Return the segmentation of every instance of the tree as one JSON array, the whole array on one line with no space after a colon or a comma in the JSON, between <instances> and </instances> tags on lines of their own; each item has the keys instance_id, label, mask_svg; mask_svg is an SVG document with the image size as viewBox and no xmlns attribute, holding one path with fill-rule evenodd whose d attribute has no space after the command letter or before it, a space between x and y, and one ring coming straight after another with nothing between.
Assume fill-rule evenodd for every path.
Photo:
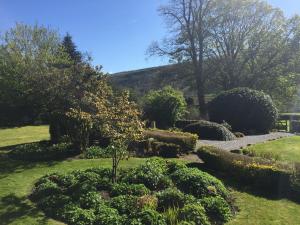
<instances>
[{"instance_id":1,"label":"tree","mask_svg":"<svg viewBox=\"0 0 300 225\"><path fill-rule=\"evenodd\" d=\"M167 86L161 90L155 91L150 91L144 98L144 108L143 106L145 117L151 121L156 121L158 127L162 128L166 128L174 126L174 124L177 120L181 119L186 112L187 105L184 97L182 92L176 90L169 86Z\"/></svg>"},{"instance_id":2,"label":"tree","mask_svg":"<svg viewBox=\"0 0 300 225\"><path fill-rule=\"evenodd\" d=\"M168 5L162 6L159 10L161 15L165 18L168 25L169 25L172 36L165 39L161 47L156 41L150 46L149 51L150 55L157 54L163 56L165 55L176 61L186 61L191 63L197 88L197 94L200 111L205 118L207 115L207 109L205 99L205 83L207 79L204 69L204 63L208 42L211 36L210 30L215 26L217 21L216 10L217 1L213 0L170 0Z\"/></svg>"},{"instance_id":3,"label":"tree","mask_svg":"<svg viewBox=\"0 0 300 225\"><path fill-rule=\"evenodd\" d=\"M96 130L101 131L101 135L110 138L111 145L108 148L113 162L112 165L112 181L116 183L117 175L117 170L120 162L124 157L128 155L128 146L131 142L139 139L142 137L144 124L140 119L140 112L137 105L133 102L129 101L129 91L124 91L121 93L115 94L111 91L111 87L107 83L105 79L102 79L98 86L98 90L92 93L91 92L87 92L84 99L87 104L82 108L88 109L88 111L91 115L93 120L93 125Z\"/></svg>"},{"instance_id":4,"label":"tree","mask_svg":"<svg viewBox=\"0 0 300 225\"><path fill-rule=\"evenodd\" d=\"M72 39L72 37L68 32L64 38L63 37L62 45L64 49L64 50L69 56L72 61L76 64L81 63L83 58L81 52L78 51L76 46Z\"/></svg>"}]
</instances>

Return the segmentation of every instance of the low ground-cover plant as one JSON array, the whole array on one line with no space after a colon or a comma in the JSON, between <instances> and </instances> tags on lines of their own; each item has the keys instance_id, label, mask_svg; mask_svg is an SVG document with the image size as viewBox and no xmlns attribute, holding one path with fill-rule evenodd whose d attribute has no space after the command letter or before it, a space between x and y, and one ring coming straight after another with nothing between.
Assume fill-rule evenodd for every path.
<instances>
[{"instance_id":1,"label":"low ground-cover plant","mask_svg":"<svg viewBox=\"0 0 300 225\"><path fill-rule=\"evenodd\" d=\"M223 224L231 218L232 214L232 207L227 200L229 193L220 181L208 174L197 169L190 169L182 163L170 162L155 158L149 160L144 164L136 168L120 172L118 179L118 183L111 183L112 171L109 169L91 169L84 171L74 171L67 174L58 174L58 173L47 175L39 179L35 184L30 198L49 216L68 224L81 225L98 225L96 224L108 225L112 224L119 225L135 224L166 225L172 221L176 224ZM188 189L183 188L182 183L188 184L190 181L192 188ZM180 185L174 180L180 178ZM192 177L187 174L192 173ZM185 176L183 172L187 173Z\"/></svg>"},{"instance_id":2,"label":"low ground-cover plant","mask_svg":"<svg viewBox=\"0 0 300 225\"><path fill-rule=\"evenodd\" d=\"M269 193L273 193L277 195L289 195L299 191L293 183L299 175L294 175L297 174L292 166L271 160L266 159L258 157L250 157L246 155L232 153L210 146L202 146L197 152L199 157L204 160L206 167L210 169L214 170L218 172L225 173L231 177L236 179L243 184L249 185L258 189L263 192Z\"/></svg>"},{"instance_id":3,"label":"low ground-cover plant","mask_svg":"<svg viewBox=\"0 0 300 225\"><path fill-rule=\"evenodd\" d=\"M162 130L154 129L152 130L145 130L144 134L146 138L152 138L158 141L163 142L175 144L179 146L180 146L181 150L183 153L191 151L193 151L196 145L196 144L198 137L197 135L185 132L179 132Z\"/></svg>"},{"instance_id":4,"label":"low ground-cover plant","mask_svg":"<svg viewBox=\"0 0 300 225\"><path fill-rule=\"evenodd\" d=\"M185 127L183 130L185 132L193 133L198 135L200 139L206 139L215 140L228 141L233 140L235 139L235 135L223 125L212 122L202 120L195 123L193 123Z\"/></svg>"},{"instance_id":5,"label":"low ground-cover plant","mask_svg":"<svg viewBox=\"0 0 300 225\"><path fill-rule=\"evenodd\" d=\"M88 159L105 158L109 158L110 156L109 152L108 152L107 148L102 148L98 146L91 146L89 147L88 147L84 153L84 157Z\"/></svg>"},{"instance_id":6,"label":"low ground-cover plant","mask_svg":"<svg viewBox=\"0 0 300 225\"><path fill-rule=\"evenodd\" d=\"M32 161L37 161L58 160L63 159L69 157L75 156L75 155L79 154L79 151L74 149L72 144L68 143L51 144L50 142L46 141L43 141L39 142L19 145L9 152L8 154L11 158L19 160Z\"/></svg>"}]
</instances>

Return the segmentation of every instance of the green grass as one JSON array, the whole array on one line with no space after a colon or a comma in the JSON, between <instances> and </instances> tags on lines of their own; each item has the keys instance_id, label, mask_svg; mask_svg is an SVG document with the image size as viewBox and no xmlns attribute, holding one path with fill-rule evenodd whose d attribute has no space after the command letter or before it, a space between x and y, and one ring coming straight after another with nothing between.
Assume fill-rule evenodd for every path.
<instances>
[{"instance_id":1,"label":"green grass","mask_svg":"<svg viewBox=\"0 0 300 225\"><path fill-rule=\"evenodd\" d=\"M0 129L0 147L10 146L19 144L26 143L34 142L42 140L48 140L49 138L49 126L44 125L46 126L29 126L14 128Z\"/></svg>"},{"instance_id":2,"label":"green grass","mask_svg":"<svg viewBox=\"0 0 300 225\"><path fill-rule=\"evenodd\" d=\"M252 151L259 156L262 156L267 155L278 159L283 161L292 162L300 162L300 136L294 136L292 137L284 138L277 140L253 145L246 148L248 150L252 152Z\"/></svg>"},{"instance_id":3,"label":"green grass","mask_svg":"<svg viewBox=\"0 0 300 225\"><path fill-rule=\"evenodd\" d=\"M58 172L64 173L76 169L86 169L92 167L96 167L100 166L107 167L111 166L111 159L85 160L66 160L61 162L29 163L7 159L5 153L0 153L0 225L14 224L23 225L47 224L49 225L62 224L57 221L48 218L38 209L35 206L27 197L30 193L34 183L36 180L47 173ZM300 220L300 205L284 199L280 200L273 200L256 196L239 190L232 192L235 198L240 211L237 215L228 225L258 225L281 224L298 225ZM20 128L8 130L0 130L0 140L6 140L10 139L11 141L7 142L7 146L21 144L20 140L14 140L15 133L20 131ZM133 167L142 163L145 159L132 158L127 161L121 161L121 167ZM24 138L23 142L31 142L35 135L30 134L30 130L26 126L27 131L26 134L28 139ZM45 130L45 127L32 127L38 134L37 130ZM43 139L49 137L46 135L41 135ZM12 137L9 137L8 133L11 133ZM36 137L33 141L39 141Z\"/></svg>"}]
</instances>

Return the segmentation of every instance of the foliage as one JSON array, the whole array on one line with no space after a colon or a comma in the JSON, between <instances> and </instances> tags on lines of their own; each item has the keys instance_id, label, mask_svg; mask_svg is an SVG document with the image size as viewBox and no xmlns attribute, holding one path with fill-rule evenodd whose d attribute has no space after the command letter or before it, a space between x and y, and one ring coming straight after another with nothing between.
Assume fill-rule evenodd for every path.
<instances>
[{"instance_id":1,"label":"foliage","mask_svg":"<svg viewBox=\"0 0 300 225\"><path fill-rule=\"evenodd\" d=\"M66 122L67 132L74 146L82 152L84 152L86 149L89 143L89 136L90 130L92 127L92 120L91 115L78 109L73 109L71 108L66 114Z\"/></svg>"},{"instance_id":2,"label":"foliage","mask_svg":"<svg viewBox=\"0 0 300 225\"><path fill-rule=\"evenodd\" d=\"M88 159L106 158L109 158L110 156L110 154L109 154L107 149L106 148L102 148L97 146L92 146L88 147L84 153L84 157Z\"/></svg>"},{"instance_id":3,"label":"foliage","mask_svg":"<svg viewBox=\"0 0 300 225\"><path fill-rule=\"evenodd\" d=\"M238 131L248 133L252 132L261 133L266 133L270 131L273 127L277 119L278 113L276 108L270 97L263 92L249 89L247 88L237 88L220 94L214 99L210 103L209 110L210 120L217 122L227 121L232 127L234 131Z\"/></svg>"},{"instance_id":4,"label":"foliage","mask_svg":"<svg viewBox=\"0 0 300 225\"><path fill-rule=\"evenodd\" d=\"M212 122L202 120L198 122L187 126L183 129L183 131L196 134L198 135L200 139L205 139L216 140L227 141L234 140L235 138L234 134L233 134L225 127L223 125Z\"/></svg>"},{"instance_id":5,"label":"foliage","mask_svg":"<svg viewBox=\"0 0 300 225\"><path fill-rule=\"evenodd\" d=\"M177 158L179 154L181 151L180 146L175 144L170 143L158 142L153 142L151 143L152 151L156 154L154 155L160 156L164 158Z\"/></svg>"},{"instance_id":6,"label":"foliage","mask_svg":"<svg viewBox=\"0 0 300 225\"><path fill-rule=\"evenodd\" d=\"M79 152L75 149L74 149L72 145L68 143L63 143L55 144L53 145L46 141L41 141L41 142L19 145L15 147L9 152L9 156L14 159L29 161L39 161L58 160L73 156L79 154Z\"/></svg>"},{"instance_id":7,"label":"foliage","mask_svg":"<svg viewBox=\"0 0 300 225\"><path fill-rule=\"evenodd\" d=\"M166 221L165 220L162 215L157 212L157 211L149 209L144 209L139 215L139 219L141 223L141 224L148 225L167 225Z\"/></svg>"},{"instance_id":8,"label":"foliage","mask_svg":"<svg viewBox=\"0 0 300 225\"><path fill-rule=\"evenodd\" d=\"M209 225L210 224L205 212L205 210L202 205L198 204L187 204L189 205L185 205L180 211L179 214L179 218L184 221L188 221L196 223L194 224L198 224Z\"/></svg>"},{"instance_id":9,"label":"foliage","mask_svg":"<svg viewBox=\"0 0 300 225\"><path fill-rule=\"evenodd\" d=\"M181 129L183 129L187 126L194 123L196 123L200 120L177 120L175 123L175 127Z\"/></svg>"},{"instance_id":10,"label":"foliage","mask_svg":"<svg viewBox=\"0 0 300 225\"><path fill-rule=\"evenodd\" d=\"M203 206L205 209L209 217L209 218L213 218L213 220L217 220L220 223L225 223L229 221L232 217L232 212L230 207L228 203L222 198L218 196L214 197L209 197L205 198L200 201Z\"/></svg>"},{"instance_id":11,"label":"foliage","mask_svg":"<svg viewBox=\"0 0 300 225\"><path fill-rule=\"evenodd\" d=\"M144 98L144 108L143 106L145 116L148 120L152 121L156 121L158 127L163 128L172 127L176 120L180 119L184 114L186 110L186 104L185 99L182 92L176 90L169 86L167 86L161 90L149 92Z\"/></svg>"},{"instance_id":12,"label":"foliage","mask_svg":"<svg viewBox=\"0 0 300 225\"><path fill-rule=\"evenodd\" d=\"M178 190L173 188L169 188L167 189L166 189L157 193L156 195L158 199L158 210L161 211L165 211L169 208L182 208L184 204L185 198L184 194Z\"/></svg>"},{"instance_id":13,"label":"foliage","mask_svg":"<svg viewBox=\"0 0 300 225\"><path fill-rule=\"evenodd\" d=\"M162 130L158 130L154 129L156 130L146 130L144 133L145 137L150 138L152 138L161 142L163 142L175 144L180 146L183 153L191 151L193 151L196 145L197 139L198 141L198 136L196 135L184 132L175 132Z\"/></svg>"},{"instance_id":14,"label":"foliage","mask_svg":"<svg viewBox=\"0 0 300 225\"><path fill-rule=\"evenodd\" d=\"M83 57L81 53L81 52L78 51L76 46L72 39L72 37L68 32L63 39L62 43L63 49L63 51L67 53L67 54L70 58L75 64L80 63L83 61Z\"/></svg>"},{"instance_id":15,"label":"foliage","mask_svg":"<svg viewBox=\"0 0 300 225\"><path fill-rule=\"evenodd\" d=\"M228 192L222 182L214 177L205 172L199 170L195 168L184 168L176 170L172 175L171 173L171 178L178 188L178 189L187 194L191 194L195 196L196 197L201 198L211 196L221 196L224 198L228 198L229 193Z\"/></svg>"},{"instance_id":16,"label":"foliage","mask_svg":"<svg viewBox=\"0 0 300 225\"><path fill-rule=\"evenodd\" d=\"M147 188L142 184L135 184L121 183L117 183L113 185L111 190L110 193L111 196L125 195L126 194L136 196L144 196L148 194L150 194L150 190Z\"/></svg>"},{"instance_id":17,"label":"foliage","mask_svg":"<svg viewBox=\"0 0 300 225\"><path fill-rule=\"evenodd\" d=\"M244 155L236 154L225 151L214 147L201 147L198 151L198 156L204 160L206 167L214 170L219 171L225 172L240 182L244 184L251 185L252 187L259 188L260 191L270 193L281 194L285 195L289 193L290 187L290 182L292 171L291 167L282 163L276 162L261 158L254 158ZM280 190L280 193L277 192Z\"/></svg>"},{"instance_id":18,"label":"foliage","mask_svg":"<svg viewBox=\"0 0 300 225\"><path fill-rule=\"evenodd\" d=\"M290 128L291 132L300 133L300 121L299 121L294 120L290 121Z\"/></svg>"}]
</instances>

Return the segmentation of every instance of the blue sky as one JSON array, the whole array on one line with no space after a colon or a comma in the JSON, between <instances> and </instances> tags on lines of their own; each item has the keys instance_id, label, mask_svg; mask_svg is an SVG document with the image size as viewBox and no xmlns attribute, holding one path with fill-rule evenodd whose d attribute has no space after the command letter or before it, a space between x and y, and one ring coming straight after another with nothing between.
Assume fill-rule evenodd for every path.
<instances>
[{"instance_id":1,"label":"blue sky","mask_svg":"<svg viewBox=\"0 0 300 225\"><path fill-rule=\"evenodd\" d=\"M162 39L166 31L165 26L162 20L158 15L157 8L168 0L25 0L0 0L0 32L2 33L11 27L17 22L23 22L28 24L32 24L36 23L46 25L59 30L62 35L68 32L72 35L75 42L81 51L89 52L93 57L95 65L102 65L105 72L117 72L155 66L167 63L167 59L163 59L156 57L147 58L145 54L147 48L152 41ZM300 14L300 0L268 0L269 3L284 10L287 15Z\"/></svg>"}]
</instances>

